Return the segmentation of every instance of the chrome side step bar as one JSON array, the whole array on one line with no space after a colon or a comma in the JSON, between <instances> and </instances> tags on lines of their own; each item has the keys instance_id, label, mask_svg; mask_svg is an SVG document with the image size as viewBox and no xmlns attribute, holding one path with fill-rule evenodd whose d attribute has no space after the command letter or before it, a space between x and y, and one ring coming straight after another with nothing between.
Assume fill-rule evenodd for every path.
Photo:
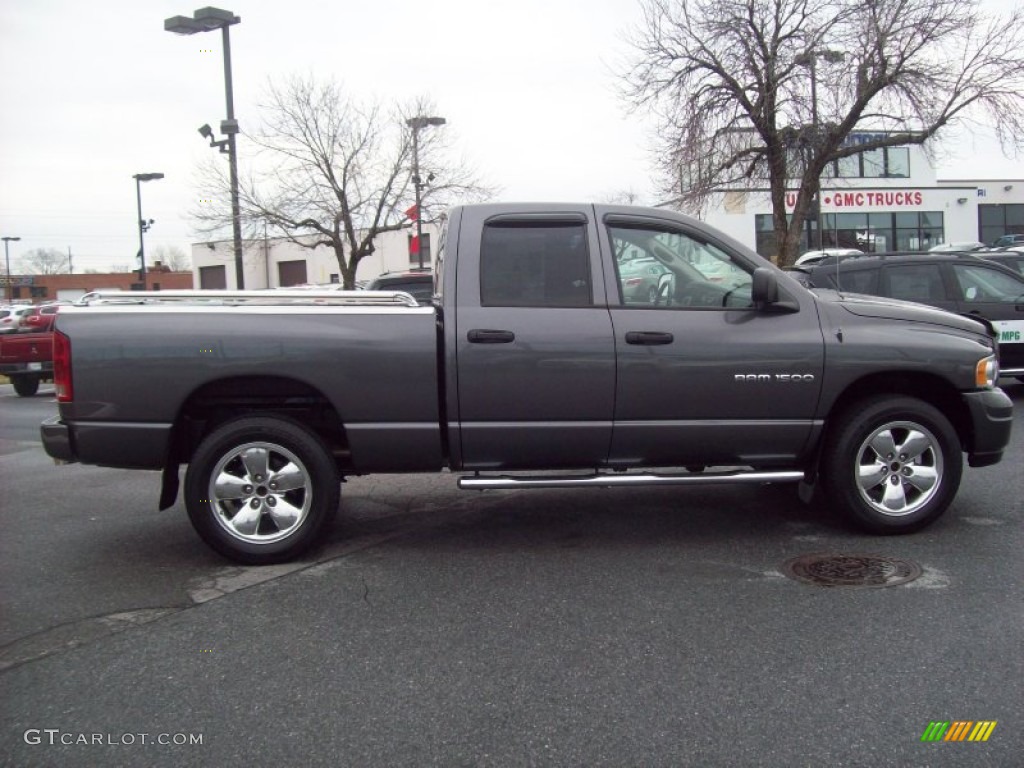
<instances>
[{"instance_id":1,"label":"chrome side step bar","mask_svg":"<svg viewBox=\"0 0 1024 768\"><path fill-rule=\"evenodd\" d=\"M553 488L693 485L753 483L796 482L804 479L804 471L771 471L731 470L723 472L664 474L650 473L624 474L600 473L585 475L544 475L522 476L496 475L490 476L477 474L472 476L458 478L459 489L472 490L548 489Z\"/></svg>"}]
</instances>

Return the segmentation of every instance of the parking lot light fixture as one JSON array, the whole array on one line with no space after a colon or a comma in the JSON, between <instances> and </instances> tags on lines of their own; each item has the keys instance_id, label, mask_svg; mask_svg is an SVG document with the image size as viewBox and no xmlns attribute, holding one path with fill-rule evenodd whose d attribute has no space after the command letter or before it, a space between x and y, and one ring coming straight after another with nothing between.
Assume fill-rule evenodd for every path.
<instances>
[{"instance_id":1,"label":"parking lot light fixture","mask_svg":"<svg viewBox=\"0 0 1024 768\"><path fill-rule=\"evenodd\" d=\"M147 281L145 255L144 254L144 233L148 231L154 221L153 219L145 220L142 215L141 200L141 183L156 180L163 179L165 174L156 172L136 174L132 177L136 180L137 196L137 206L139 241L139 251L138 256L140 264L139 274L142 285L142 289L145 290Z\"/></svg>"},{"instance_id":2,"label":"parking lot light fixture","mask_svg":"<svg viewBox=\"0 0 1024 768\"><path fill-rule=\"evenodd\" d=\"M435 116L417 116L406 119L406 125L412 130L413 148L413 173L412 177L415 194L416 220L416 237L418 261L418 268L422 270L424 265L423 258L422 219L421 199L423 183L420 176L419 161L419 144L418 139L419 131L428 126L443 126L446 122L446 118Z\"/></svg>"},{"instance_id":3,"label":"parking lot light fixture","mask_svg":"<svg viewBox=\"0 0 1024 768\"><path fill-rule=\"evenodd\" d=\"M228 155L232 212L232 225L237 289L244 289L244 267L242 247L236 136L240 129L234 114L229 28L242 20L231 11L212 7L205 7L195 11L192 17L176 16L165 19L164 30L177 34L188 35L221 29L222 36L227 117L220 125L221 132L228 138L219 142L213 141L212 132L206 125L200 130L203 136L210 139L211 145L223 151L225 146Z\"/></svg>"}]
</instances>

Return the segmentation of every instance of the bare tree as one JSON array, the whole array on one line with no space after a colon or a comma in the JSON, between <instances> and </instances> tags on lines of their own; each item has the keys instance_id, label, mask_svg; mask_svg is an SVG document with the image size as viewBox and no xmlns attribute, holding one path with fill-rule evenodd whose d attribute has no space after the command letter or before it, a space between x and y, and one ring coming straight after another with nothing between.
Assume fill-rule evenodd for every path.
<instances>
[{"instance_id":1,"label":"bare tree","mask_svg":"<svg viewBox=\"0 0 1024 768\"><path fill-rule=\"evenodd\" d=\"M46 248L38 248L27 252L20 257L19 261L21 269L27 274L44 275L54 275L69 272L69 255L58 249Z\"/></svg>"},{"instance_id":2,"label":"bare tree","mask_svg":"<svg viewBox=\"0 0 1024 768\"><path fill-rule=\"evenodd\" d=\"M153 263L159 262L174 272L191 271L191 257L186 254L184 250L177 246L169 246L159 245L152 252L151 258Z\"/></svg>"},{"instance_id":3,"label":"bare tree","mask_svg":"<svg viewBox=\"0 0 1024 768\"><path fill-rule=\"evenodd\" d=\"M643 205L644 203L642 195L631 188L626 189L620 189L604 193L600 198L601 202L614 205Z\"/></svg>"},{"instance_id":4,"label":"bare tree","mask_svg":"<svg viewBox=\"0 0 1024 768\"><path fill-rule=\"evenodd\" d=\"M799 246L801 229L820 192L820 178L830 163L863 152L910 144L924 144L946 129L970 126L983 119L995 128L1005 151L1015 153L1024 147L1024 53L1018 38L1024 15L1019 8L1003 20L984 17L976 0L641 0L644 20L632 39L637 58L624 74L624 94L633 107L653 110L661 124L659 153L665 191L680 208L697 208L717 191L768 184L780 264L791 263ZM786 190L790 184L797 192L791 219L787 219ZM871 140L858 144L847 141L853 131L872 131Z\"/></svg>"},{"instance_id":5,"label":"bare tree","mask_svg":"<svg viewBox=\"0 0 1024 768\"><path fill-rule=\"evenodd\" d=\"M335 251L345 288L353 288L359 262L374 251L374 240L380 234L409 227L411 222L406 213L413 205L412 164L412 135L406 121L411 117L435 114L432 105L424 100L387 109L376 103L362 103L348 95L339 84L295 77L278 86L271 83L266 104L262 106L263 126L250 138L259 148L255 170L239 184L242 215L250 232L259 232L265 225L306 249L325 245ZM424 184L419 214L428 222L454 201L482 199L490 193L464 164L448 161L446 129L434 128L419 132L419 161ZM210 234L230 222L230 212L224 204L203 206L195 212L202 233ZM226 202L227 182L222 168L217 170L215 185L223 192L216 197Z\"/></svg>"}]
</instances>

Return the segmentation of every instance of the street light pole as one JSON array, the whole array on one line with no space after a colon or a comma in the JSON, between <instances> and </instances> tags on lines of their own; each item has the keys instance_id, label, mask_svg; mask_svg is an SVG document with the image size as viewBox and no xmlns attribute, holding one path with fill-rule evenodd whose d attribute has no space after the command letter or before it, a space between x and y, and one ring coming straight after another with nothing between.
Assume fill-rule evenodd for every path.
<instances>
[{"instance_id":1,"label":"street light pole","mask_svg":"<svg viewBox=\"0 0 1024 768\"><path fill-rule=\"evenodd\" d=\"M6 295L9 303L13 301L13 289L11 279L9 253L9 242L14 241L20 241L21 237L5 236L2 239L4 243L5 255L6 281Z\"/></svg>"},{"instance_id":2,"label":"street light pole","mask_svg":"<svg viewBox=\"0 0 1024 768\"><path fill-rule=\"evenodd\" d=\"M142 285L142 290L146 289L147 284L146 265L144 251L144 233L148 231L153 222L152 218L148 222L142 217L141 196L141 183L164 178L164 173L143 173L132 176L136 180L137 196L138 230L139 232L139 255L140 267L139 274Z\"/></svg>"},{"instance_id":3,"label":"street light pole","mask_svg":"<svg viewBox=\"0 0 1024 768\"><path fill-rule=\"evenodd\" d=\"M818 50L810 49L796 58L795 64L808 67L810 79L811 94L812 127L813 149L816 154L820 144L820 137L816 76L816 60L820 56L830 63L837 63L843 61L845 55L841 52L827 49ZM822 225L820 176L816 180L815 194L817 213L818 250L823 250L823 229ZM811 246L809 238L807 245Z\"/></svg>"},{"instance_id":4,"label":"street light pole","mask_svg":"<svg viewBox=\"0 0 1024 768\"><path fill-rule=\"evenodd\" d=\"M413 181L415 194L417 242L418 265L419 269L423 269L423 247L421 202L423 186L419 166L419 143L418 139L419 131L428 126L440 126L446 123L445 117L432 117L418 116L406 119L406 125L412 130L413 148Z\"/></svg>"},{"instance_id":5,"label":"street light pole","mask_svg":"<svg viewBox=\"0 0 1024 768\"><path fill-rule=\"evenodd\" d=\"M229 162L229 172L232 218L233 244L237 289L244 289L244 266L242 246L236 136L239 131L239 126L234 114L229 27L242 21L233 12L211 7L196 10L192 17L176 16L164 20L164 29L177 34L188 35L220 29L222 33L227 119L221 122L220 128L222 133L227 135L226 143ZM211 146L220 146L222 142L216 142L211 139Z\"/></svg>"}]
</instances>

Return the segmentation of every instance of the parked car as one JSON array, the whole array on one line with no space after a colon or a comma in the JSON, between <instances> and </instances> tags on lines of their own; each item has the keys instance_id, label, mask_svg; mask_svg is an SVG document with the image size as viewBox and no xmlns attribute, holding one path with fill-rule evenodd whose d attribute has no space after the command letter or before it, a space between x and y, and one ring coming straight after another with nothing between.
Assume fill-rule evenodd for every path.
<instances>
[{"instance_id":1,"label":"parked car","mask_svg":"<svg viewBox=\"0 0 1024 768\"><path fill-rule=\"evenodd\" d=\"M662 263L653 258L633 258L618 261L618 267L623 296L623 300L627 303L639 303L653 305L657 302L659 279L669 271Z\"/></svg>"},{"instance_id":2,"label":"parked car","mask_svg":"<svg viewBox=\"0 0 1024 768\"><path fill-rule=\"evenodd\" d=\"M977 241L956 241L958 242L945 243L934 246L929 249L929 253L951 253L956 252L969 253L983 250L987 247L985 244Z\"/></svg>"},{"instance_id":3,"label":"parked car","mask_svg":"<svg viewBox=\"0 0 1024 768\"><path fill-rule=\"evenodd\" d=\"M33 305L13 305L0 308L0 333L12 333L17 331L25 314L29 312L33 309Z\"/></svg>"},{"instance_id":4,"label":"parked car","mask_svg":"<svg viewBox=\"0 0 1024 768\"><path fill-rule=\"evenodd\" d=\"M1019 245L1024 245L1024 234L1006 234L996 239L992 245L996 247L1003 247Z\"/></svg>"},{"instance_id":5,"label":"parked car","mask_svg":"<svg viewBox=\"0 0 1024 768\"><path fill-rule=\"evenodd\" d=\"M402 291L410 294L420 303L430 303L434 293L434 282L432 270L412 270L404 272L393 272L381 274L367 284L365 290L376 291Z\"/></svg>"},{"instance_id":6,"label":"parked car","mask_svg":"<svg viewBox=\"0 0 1024 768\"><path fill-rule=\"evenodd\" d=\"M809 266L818 263L829 257L838 257L862 255L864 252L858 249L846 248L829 248L831 249L814 250L808 251L801 255L795 262L794 266Z\"/></svg>"},{"instance_id":7,"label":"parked car","mask_svg":"<svg viewBox=\"0 0 1024 768\"><path fill-rule=\"evenodd\" d=\"M969 316L978 316L991 322L999 332L1001 371L1024 381L1024 276L992 260L989 253L984 257L957 253L899 254L874 254L838 261L830 261L810 267L801 281L811 288L827 288L928 304Z\"/></svg>"},{"instance_id":8,"label":"parked car","mask_svg":"<svg viewBox=\"0 0 1024 768\"><path fill-rule=\"evenodd\" d=\"M38 392L40 381L53 381L53 332L11 333L0 335L0 374L8 377L16 393L22 397L30 397Z\"/></svg>"},{"instance_id":9,"label":"parked car","mask_svg":"<svg viewBox=\"0 0 1024 768\"><path fill-rule=\"evenodd\" d=\"M1006 250L993 251L977 254L987 260L1007 267L1023 275L1024 275L1024 249L1015 249L1011 248Z\"/></svg>"},{"instance_id":10,"label":"parked car","mask_svg":"<svg viewBox=\"0 0 1024 768\"><path fill-rule=\"evenodd\" d=\"M54 319L61 305L60 303L53 303L51 304L37 305L30 308L30 310L23 315L18 330L20 332L44 332L51 331L54 323Z\"/></svg>"}]
</instances>

